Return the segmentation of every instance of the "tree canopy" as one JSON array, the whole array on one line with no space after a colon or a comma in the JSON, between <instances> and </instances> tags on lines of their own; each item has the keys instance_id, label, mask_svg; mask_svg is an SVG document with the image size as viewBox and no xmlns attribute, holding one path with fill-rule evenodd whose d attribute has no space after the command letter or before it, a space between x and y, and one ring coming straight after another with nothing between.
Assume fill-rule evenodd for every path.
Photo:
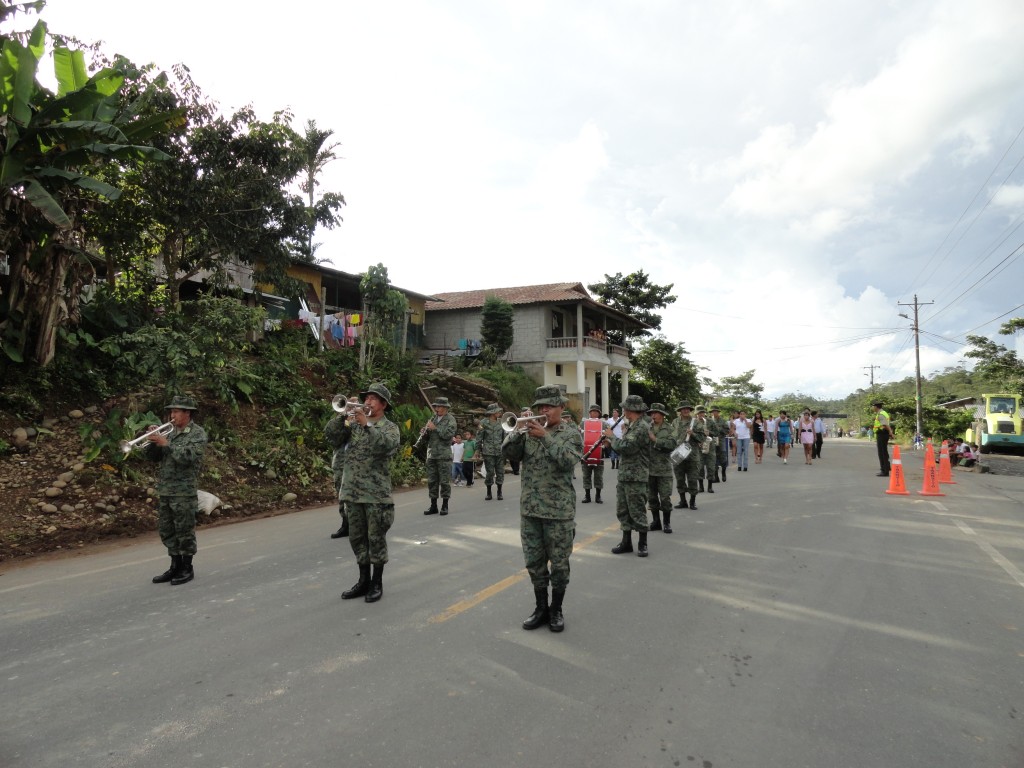
<instances>
[{"instance_id":1,"label":"tree canopy","mask_svg":"<svg viewBox=\"0 0 1024 768\"><path fill-rule=\"evenodd\" d=\"M660 335L645 343L636 354L634 359L635 373L646 385L646 394L652 401L665 403L670 410L683 401L693 402L699 398L698 367L689 359L682 343L672 343Z\"/></svg>"},{"instance_id":2,"label":"tree canopy","mask_svg":"<svg viewBox=\"0 0 1024 768\"><path fill-rule=\"evenodd\" d=\"M514 308L512 304L496 296L486 296L482 310L481 337L483 344L492 349L496 357L504 356L513 343L513 324Z\"/></svg>"},{"instance_id":3,"label":"tree canopy","mask_svg":"<svg viewBox=\"0 0 1024 768\"><path fill-rule=\"evenodd\" d=\"M655 310L662 309L675 302L677 297L669 294L674 284L660 285L651 282L649 277L642 269L627 275L617 272L615 276L604 275L605 281L588 284L588 288L597 298L608 306L630 315L651 327L647 329L626 333L627 338L638 338L650 335L651 331L660 330L662 317Z\"/></svg>"}]
</instances>

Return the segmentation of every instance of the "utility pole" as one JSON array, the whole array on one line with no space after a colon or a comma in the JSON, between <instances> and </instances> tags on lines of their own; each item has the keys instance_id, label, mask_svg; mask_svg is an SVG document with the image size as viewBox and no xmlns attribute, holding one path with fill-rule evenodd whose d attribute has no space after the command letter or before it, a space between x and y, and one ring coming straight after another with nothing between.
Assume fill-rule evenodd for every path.
<instances>
[{"instance_id":1,"label":"utility pole","mask_svg":"<svg viewBox=\"0 0 1024 768\"><path fill-rule=\"evenodd\" d=\"M898 303L898 306L912 306L914 311L913 322L913 330L915 334L916 381L916 434L922 434L922 387L920 361L919 330L918 311L920 306L924 306L935 303L934 301L922 303L918 302L917 296L915 293L913 303ZM908 315L900 312L900 316L909 319Z\"/></svg>"},{"instance_id":2,"label":"utility pole","mask_svg":"<svg viewBox=\"0 0 1024 768\"><path fill-rule=\"evenodd\" d=\"M874 364L867 366L862 367L866 370L870 370L870 376L871 388L873 394L875 390L874 373L875 368L879 369L882 367Z\"/></svg>"}]
</instances>

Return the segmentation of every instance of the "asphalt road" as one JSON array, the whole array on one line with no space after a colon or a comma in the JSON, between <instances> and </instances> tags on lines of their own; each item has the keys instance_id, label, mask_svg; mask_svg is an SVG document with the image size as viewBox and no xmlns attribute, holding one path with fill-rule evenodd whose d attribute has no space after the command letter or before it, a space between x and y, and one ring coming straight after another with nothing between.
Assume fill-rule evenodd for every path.
<instances>
[{"instance_id":1,"label":"asphalt road","mask_svg":"<svg viewBox=\"0 0 1024 768\"><path fill-rule=\"evenodd\" d=\"M331 508L201 530L196 582L179 587L149 583L167 564L156 538L0 570L0 767L98 767L425 766L667 766L779 768L1023 766L1024 757L1024 480L958 472L942 497L922 497L920 457L907 458L909 496L886 495L870 444L833 439L813 468L769 458L698 499L698 512L674 512L674 534L651 533L649 559L609 554L619 537L612 503L580 505L564 634L520 629L533 604L518 541L518 478L509 477L503 502L483 502L483 486L453 489L452 515L424 517L425 492L400 493L382 602L340 601L358 574L347 542L328 539L338 520Z\"/></svg>"}]
</instances>

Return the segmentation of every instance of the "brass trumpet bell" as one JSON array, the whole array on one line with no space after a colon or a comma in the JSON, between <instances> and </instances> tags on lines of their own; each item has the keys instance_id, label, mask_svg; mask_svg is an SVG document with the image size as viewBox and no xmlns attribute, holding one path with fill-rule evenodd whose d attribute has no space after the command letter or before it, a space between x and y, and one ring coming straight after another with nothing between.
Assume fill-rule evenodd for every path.
<instances>
[{"instance_id":1,"label":"brass trumpet bell","mask_svg":"<svg viewBox=\"0 0 1024 768\"><path fill-rule=\"evenodd\" d=\"M530 422L538 422L542 428L547 426L547 417L543 415L534 415L523 417L517 417L513 412L506 412L502 417L500 421L502 428L506 433L521 432L526 432Z\"/></svg>"},{"instance_id":2,"label":"brass trumpet bell","mask_svg":"<svg viewBox=\"0 0 1024 768\"><path fill-rule=\"evenodd\" d=\"M358 402L358 398L345 396L347 395L339 394L334 396L331 402L332 408L335 412L349 416L353 415L356 411L361 410L369 415L370 412L368 407Z\"/></svg>"},{"instance_id":3,"label":"brass trumpet bell","mask_svg":"<svg viewBox=\"0 0 1024 768\"><path fill-rule=\"evenodd\" d=\"M127 454L137 447L142 447L149 443L151 438L155 435L169 436L174 431L174 425L170 421L159 426L154 430L147 432L132 440L121 440L120 447L123 453Z\"/></svg>"}]
</instances>

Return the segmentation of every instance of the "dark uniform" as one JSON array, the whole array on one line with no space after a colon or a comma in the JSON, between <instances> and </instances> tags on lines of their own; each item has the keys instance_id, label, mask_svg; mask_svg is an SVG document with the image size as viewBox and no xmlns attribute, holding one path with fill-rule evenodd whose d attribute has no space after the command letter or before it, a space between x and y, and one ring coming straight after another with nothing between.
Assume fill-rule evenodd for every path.
<instances>
[{"instance_id":1,"label":"dark uniform","mask_svg":"<svg viewBox=\"0 0 1024 768\"><path fill-rule=\"evenodd\" d=\"M880 468L878 476L888 476L890 472L890 460L888 450L888 444L892 434L890 418L887 412L883 410L883 403L875 402L872 406L877 410L873 426Z\"/></svg>"},{"instance_id":2,"label":"dark uniform","mask_svg":"<svg viewBox=\"0 0 1024 768\"><path fill-rule=\"evenodd\" d=\"M490 418L501 414L501 407L497 404L492 402L487 408L485 412L486 417L481 423L478 429L477 438L478 449L484 458L486 495L485 500L492 500L492 486L497 483L497 496L499 500L503 500L502 491L504 476L504 458L502 454L502 443L505 436L505 432L500 421L496 418Z\"/></svg>"},{"instance_id":3,"label":"dark uniform","mask_svg":"<svg viewBox=\"0 0 1024 768\"><path fill-rule=\"evenodd\" d=\"M718 441L724 440L720 426L716 421L707 418L707 412L705 406L698 406L696 410L696 422L703 430L705 435L700 454L701 466L700 476L706 478L708 492L713 493L713 485L718 462L718 455L717 451ZM699 491L704 492L703 481L698 481Z\"/></svg>"},{"instance_id":4,"label":"dark uniform","mask_svg":"<svg viewBox=\"0 0 1024 768\"><path fill-rule=\"evenodd\" d=\"M394 521L394 504L391 494L390 462L399 449L401 440L399 427L382 415L375 421L368 421L366 425L352 424L346 451L346 470L340 497L347 506L350 529L350 543L360 570L359 581L349 590L342 593L343 600L365 595L366 602L375 602L382 597L382 568L389 560L386 535ZM376 382L361 394L363 401L370 394L376 395L388 408L391 395L386 386Z\"/></svg>"},{"instance_id":5,"label":"dark uniform","mask_svg":"<svg viewBox=\"0 0 1024 768\"><path fill-rule=\"evenodd\" d=\"M716 456L714 482L728 482L726 477L730 454L728 445L729 423L725 418L720 415L720 409L713 405L711 409L711 417L708 421L713 421L717 427L716 444Z\"/></svg>"},{"instance_id":6,"label":"dark uniform","mask_svg":"<svg viewBox=\"0 0 1024 768\"><path fill-rule=\"evenodd\" d=\"M572 480L572 472L582 453L582 441L576 426L551 418L547 427L532 426L530 430L543 429L543 437L536 436L533 432L513 431L506 436L503 446L503 454L522 463L522 480L520 504L521 522L521 539L526 567L535 591L536 610L523 624L524 629L534 629L547 622L552 631L561 631L564 627L562 604L570 573L569 562L574 539L576 498ZM557 386L543 386L536 389L534 408L539 408L542 415L550 413L544 406L559 408L568 402ZM548 584L551 588L550 609L548 603Z\"/></svg>"},{"instance_id":7,"label":"dark uniform","mask_svg":"<svg viewBox=\"0 0 1024 768\"><path fill-rule=\"evenodd\" d=\"M207 441L204 429L190 420L180 429L176 427L167 437L168 443L165 447L148 441L141 454L146 460L160 462L156 487L159 498L158 513L159 517L158 528L161 540L171 557L170 570L153 578L154 583L184 584L194 579L193 558L197 551L197 543L195 531L198 506L198 476ZM175 396L165 410L175 409L193 414L196 409L195 401L191 397Z\"/></svg>"},{"instance_id":8,"label":"dark uniform","mask_svg":"<svg viewBox=\"0 0 1024 768\"><path fill-rule=\"evenodd\" d=\"M452 440L458 429L456 420L448 411L450 405L447 397L439 397L431 406L435 408L442 407L446 409L444 415L437 414L432 420L436 428L427 431L428 446L427 450L426 467L430 507L423 513L427 515L438 513L437 500L440 495L442 499L441 515L448 515L448 504L451 493L451 471L453 459L451 446Z\"/></svg>"},{"instance_id":9,"label":"dark uniform","mask_svg":"<svg viewBox=\"0 0 1024 768\"><path fill-rule=\"evenodd\" d=\"M647 539L648 527L646 509L652 439L641 417L647 407L639 396L630 394L622 404L623 411L637 414L638 418L631 422L624 422L622 438L614 438L610 428L603 433L610 439L611 448L619 455L619 471L616 487L617 493L616 512L623 534L621 543L612 549L614 555L633 551L631 534L634 530L638 532L638 557L648 556Z\"/></svg>"},{"instance_id":10,"label":"dark uniform","mask_svg":"<svg viewBox=\"0 0 1024 768\"><path fill-rule=\"evenodd\" d=\"M657 424L652 415L650 429L655 438L651 446L650 463L648 486L648 496L652 517L651 530L662 530L662 515L669 524L672 507L671 497L673 480L673 466L669 455L677 446L674 427L666 420L669 414L662 403L653 403L647 414L662 414L663 418L661 424Z\"/></svg>"},{"instance_id":11,"label":"dark uniform","mask_svg":"<svg viewBox=\"0 0 1024 768\"><path fill-rule=\"evenodd\" d=\"M324 429L325 440L333 449L331 466L336 494L339 502L339 514L342 520L341 525L337 531L331 534L331 538L340 538L348 535L349 529L344 502L340 501L340 496L344 474L344 466L345 450L351 436L346 414L339 414L328 422Z\"/></svg>"}]
</instances>

